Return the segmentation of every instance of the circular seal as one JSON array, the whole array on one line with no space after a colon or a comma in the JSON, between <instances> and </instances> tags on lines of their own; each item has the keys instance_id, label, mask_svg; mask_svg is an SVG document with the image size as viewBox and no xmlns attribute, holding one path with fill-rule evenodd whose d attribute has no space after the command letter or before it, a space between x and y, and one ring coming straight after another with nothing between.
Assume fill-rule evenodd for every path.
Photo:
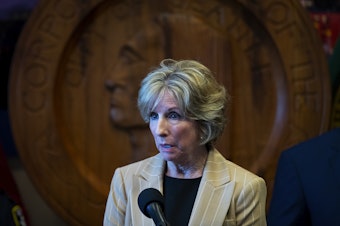
<instances>
[{"instance_id":1,"label":"circular seal","mask_svg":"<svg viewBox=\"0 0 340 226\"><path fill-rule=\"evenodd\" d=\"M10 113L15 141L27 171L37 189L48 203L71 225L97 225L101 224L111 178L115 168L144 158L157 152L147 127L140 118L136 105L136 100L139 83L146 73L164 58L185 59L196 59L208 66L216 75L217 79L225 85L232 97L232 104L228 112L229 124L216 146L225 157L263 177L267 181L269 199L278 156L283 149L327 130L330 112L330 90L327 66L321 44L306 12L295 0L268 0L258 1L234 0L230 1L146 0L132 0L120 1L98 0L84 1L53 0L40 2L27 23L18 43L10 78Z\"/></svg>"}]
</instances>

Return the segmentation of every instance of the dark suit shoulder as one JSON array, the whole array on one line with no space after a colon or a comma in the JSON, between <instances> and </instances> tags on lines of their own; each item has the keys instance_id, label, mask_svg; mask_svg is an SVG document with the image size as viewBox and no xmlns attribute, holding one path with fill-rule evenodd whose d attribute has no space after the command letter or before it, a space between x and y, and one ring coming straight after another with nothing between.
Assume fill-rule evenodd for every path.
<instances>
[{"instance_id":1,"label":"dark suit shoulder","mask_svg":"<svg viewBox=\"0 0 340 226\"><path fill-rule=\"evenodd\" d=\"M282 155L292 156L299 157L304 157L307 155L317 155L321 152L325 152L328 150L335 150L340 151L340 128L336 128L336 129L331 130L324 133L320 135L302 142L295 145L282 152L281 156Z\"/></svg>"}]
</instances>

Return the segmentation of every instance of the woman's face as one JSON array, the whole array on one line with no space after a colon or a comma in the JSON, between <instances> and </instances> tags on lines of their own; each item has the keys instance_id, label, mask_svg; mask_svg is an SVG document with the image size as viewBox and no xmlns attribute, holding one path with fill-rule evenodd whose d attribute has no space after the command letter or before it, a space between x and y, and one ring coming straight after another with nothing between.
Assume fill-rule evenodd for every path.
<instances>
[{"instance_id":1,"label":"woman's face","mask_svg":"<svg viewBox=\"0 0 340 226\"><path fill-rule=\"evenodd\" d=\"M186 118L183 116L183 112L179 108L176 99L170 94L167 91L152 113L150 113L150 119L149 126L154 138L156 146L159 151L165 160L180 164L188 163L195 158L195 152L197 155L197 150L203 146L200 143L200 136L197 122Z\"/></svg>"}]
</instances>

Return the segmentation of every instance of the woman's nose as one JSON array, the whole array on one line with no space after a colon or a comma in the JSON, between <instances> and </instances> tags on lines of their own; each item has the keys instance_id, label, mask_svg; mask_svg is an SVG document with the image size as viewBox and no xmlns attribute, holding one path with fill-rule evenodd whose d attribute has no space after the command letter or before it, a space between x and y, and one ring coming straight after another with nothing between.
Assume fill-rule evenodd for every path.
<instances>
[{"instance_id":1,"label":"woman's nose","mask_svg":"<svg viewBox=\"0 0 340 226\"><path fill-rule=\"evenodd\" d=\"M167 125L167 121L163 118L161 116L157 122L156 129L156 134L159 136L166 136L168 134Z\"/></svg>"}]
</instances>

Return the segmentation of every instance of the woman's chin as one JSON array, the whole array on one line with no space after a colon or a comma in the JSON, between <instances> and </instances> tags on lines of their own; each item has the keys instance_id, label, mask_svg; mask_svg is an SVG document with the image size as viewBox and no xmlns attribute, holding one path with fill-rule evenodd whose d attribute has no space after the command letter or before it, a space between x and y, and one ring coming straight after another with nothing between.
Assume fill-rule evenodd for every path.
<instances>
[{"instance_id":1,"label":"woman's chin","mask_svg":"<svg viewBox=\"0 0 340 226\"><path fill-rule=\"evenodd\" d=\"M166 151L160 151L160 152L162 156L165 161L172 161L176 158L175 157L174 153Z\"/></svg>"}]
</instances>

